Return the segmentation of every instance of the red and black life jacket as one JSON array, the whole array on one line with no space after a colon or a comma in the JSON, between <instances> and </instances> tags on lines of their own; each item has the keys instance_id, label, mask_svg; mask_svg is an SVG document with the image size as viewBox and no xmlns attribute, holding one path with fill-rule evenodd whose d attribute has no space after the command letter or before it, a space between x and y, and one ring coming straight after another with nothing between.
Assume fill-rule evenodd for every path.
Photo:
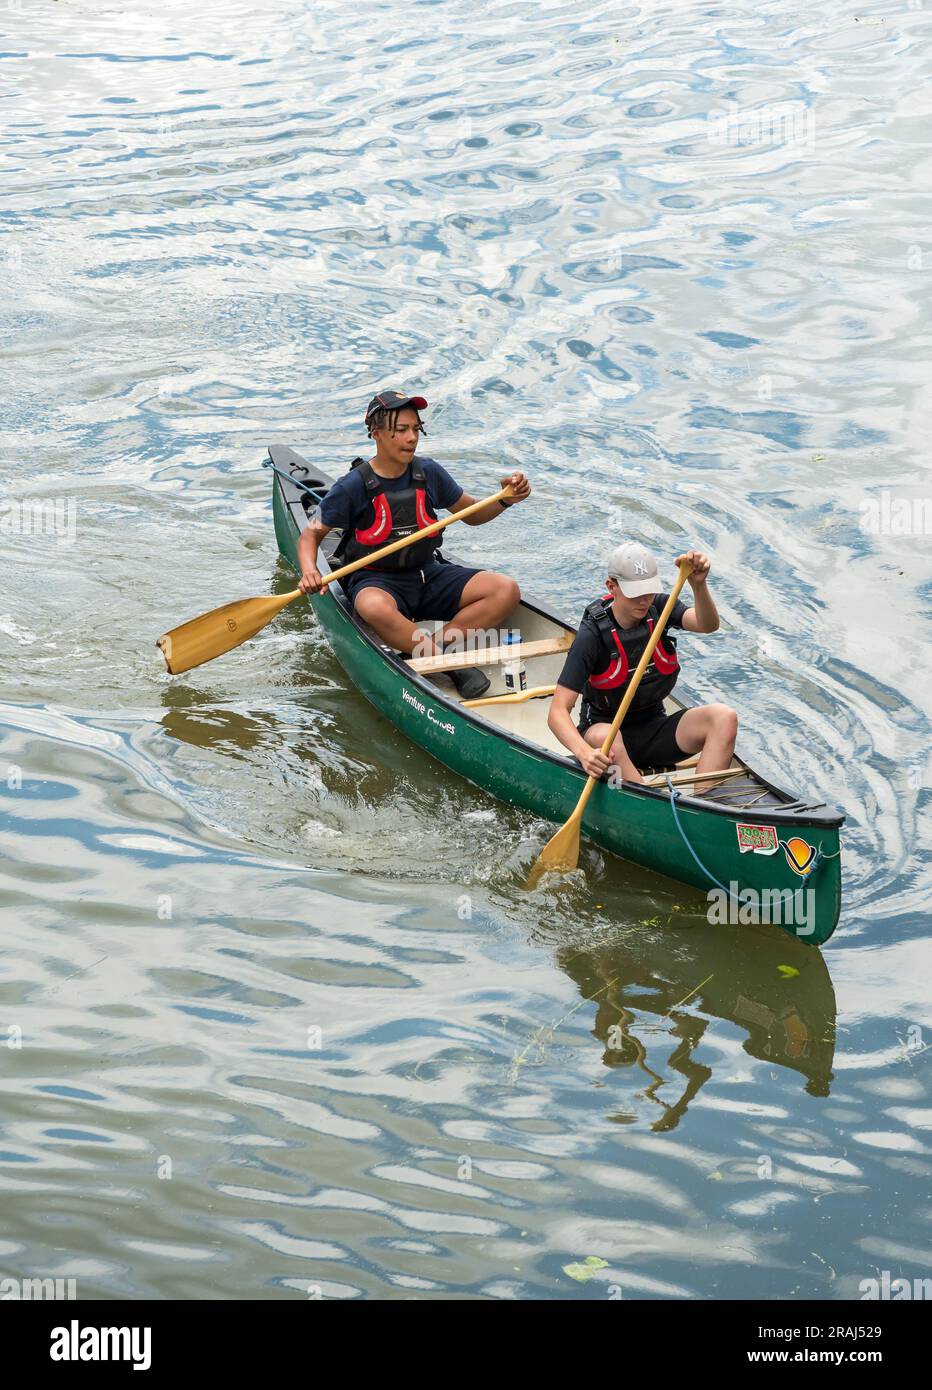
<instances>
[{"instance_id":1,"label":"red and black life jacket","mask_svg":"<svg viewBox=\"0 0 932 1390\"><path fill-rule=\"evenodd\" d=\"M366 489L367 511L356 528L346 534L337 549L336 554L345 564L359 559L430 524L438 518L429 500L423 468L415 458L410 465L409 486L390 492L391 502L385 486L387 480L375 473L369 462L355 458L350 469L358 468ZM384 558L371 568L381 572L422 568L442 544L442 533L437 533Z\"/></svg>"},{"instance_id":2,"label":"red and black life jacket","mask_svg":"<svg viewBox=\"0 0 932 1390\"><path fill-rule=\"evenodd\" d=\"M658 602L652 602L644 621L627 630L619 628L612 613L612 595L607 595L587 605L583 620L596 628L607 659L605 667L590 675L583 693L584 704L589 706L587 722L598 722L593 716L611 720L616 713L629 679L642 655L661 611ZM636 692L629 712L633 713L657 706L670 694L677 680L679 669L675 638L668 627L656 646Z\"/></svg>"}]
</instances>

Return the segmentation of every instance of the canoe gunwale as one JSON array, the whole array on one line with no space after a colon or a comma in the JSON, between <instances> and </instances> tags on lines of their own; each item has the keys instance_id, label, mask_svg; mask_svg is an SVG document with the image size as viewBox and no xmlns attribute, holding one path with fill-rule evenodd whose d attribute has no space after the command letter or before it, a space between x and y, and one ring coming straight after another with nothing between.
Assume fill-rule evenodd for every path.
<instances>
[{"instance_id":1,"label":"canoe gunwale","mask_svg":"<svg viewBox=\"0 0 932 1390\"><path fill-rule=\"evenodd\" d=\"M317 602L334 601L359 638L377 654L399 679L416 688L427 698L473 726L485 736L492 735L537 758L547 761L579 781L580 791L588 778L572 754L560 755L520 735L485 720L479 712L468 709L430 681L411 670L403 658L383 642L377 633L356 615L342 586L336 581ZM840 828L846 817L823 802L794 810L788 809L802 801L769 781L736 755L736 760L759 783L774 795L786 799L786 805L743 809L677 791L676 804L685 812L694 811L744 823L830 830ZM309 521L306 500L313 495L295 482L288 484L279 472L274 474L274 486L279 489L288 513L299 535ZM271 445L268 455L278 468L283 453L302 468L301 482L327 490L335 480L319 469L311 469L307 462L292 450ZM546 604L522 593L521 605L572 634L577 630ZM671 803L669 789L625 782L620 789L629 796ZM321 546L322 572L329 572L332 552L339 540L335 533Z\"/></svg>"}]
</instances>

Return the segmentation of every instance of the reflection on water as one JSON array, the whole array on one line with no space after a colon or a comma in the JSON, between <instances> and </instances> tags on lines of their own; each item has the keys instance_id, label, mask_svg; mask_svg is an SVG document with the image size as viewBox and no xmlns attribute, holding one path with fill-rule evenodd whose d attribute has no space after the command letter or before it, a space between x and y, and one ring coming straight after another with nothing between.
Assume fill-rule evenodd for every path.
<instances>
[{"instance_id":1,"label":"reflection on water","mask_svg":"<svg viewBox=\"0 0 932 1390\"><path fill-rule=\"evenodd\" d=\"M605 1048L601 1058L607 1067L638 1067L644 1075L644 1096L661 1111L650 1127L656 1131L675 1129L695 1095L713 1077L713 1069L696 1057L712 1018L735 1022L748 1035L742 1045L751 1056L801 1072L811 1095L828 1096L835 1042L835 995L822 953L790 940L786 944L764 931L749 933L739 928L702 928L675 932L629 931L622 942L581 951L564 946L555 957L596 1009L592 1032Z\"/></svg>"},{"instance_id":2,"label":"reflection on water","mask_svg":"<svg viewBox=\"0 0 932 1390\"><path fill-rule=\"evenodd\" d=\"M161 721L163 729L174 740L186 742L203 749L211 749L235 759L269 741L278 732L274 713L260 713L250 709L249 713L222 707L209 693L193 689L179 682L166 687L163 697L165 711Z\"/></svg>"}]
</instances>

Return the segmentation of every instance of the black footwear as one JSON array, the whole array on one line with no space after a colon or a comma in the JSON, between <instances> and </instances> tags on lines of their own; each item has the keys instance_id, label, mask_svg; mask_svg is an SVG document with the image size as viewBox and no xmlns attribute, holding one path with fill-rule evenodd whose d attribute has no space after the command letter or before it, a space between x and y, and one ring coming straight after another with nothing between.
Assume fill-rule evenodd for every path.
<instances>
[{"instance_id":1,"label":"black footwear","mask_svg":"<svg viewBox=\"0 0 932 1390\"><path fill-rule=\"evenodd\" d=\"M490 688L490 680L477 668L468 668L448 672L459 694L465 699L479 698Z\"/></svg>"}]
</instances>

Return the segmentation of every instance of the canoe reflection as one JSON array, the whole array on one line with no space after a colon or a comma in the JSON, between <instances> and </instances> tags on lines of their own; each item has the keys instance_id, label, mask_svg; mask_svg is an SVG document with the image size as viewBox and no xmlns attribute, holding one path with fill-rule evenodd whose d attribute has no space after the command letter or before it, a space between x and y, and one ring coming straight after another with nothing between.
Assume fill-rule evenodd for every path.
<instances>
[{"instance_id":1,"label":"canoe reflection","mask_svg":"<svg viewBox=\"0 0 932 1390\"><path fill-rule=\"evenodd\" d=\"M651 1128L664 1131L675 1127L695 1095L713 1074L714 1049L701 1062L693 1055L715 1017L735 1023L746 1032L743 1049L753 1057L789 1068L805 1077L808 1094L827 1097L832 1076L837 1005L830 976L820 950L789 940L775 929L703 926L691 930L680 927L664 932L631 932L623 940L597 947L559 949L556 961L597 1008L592 1034L604 1045L603 1060L607 1067L640 1067L648 1082L643 1094L663 1111ZM671 1054L670 1039L678 1040Z\"/></svg>"}]
</instances>

